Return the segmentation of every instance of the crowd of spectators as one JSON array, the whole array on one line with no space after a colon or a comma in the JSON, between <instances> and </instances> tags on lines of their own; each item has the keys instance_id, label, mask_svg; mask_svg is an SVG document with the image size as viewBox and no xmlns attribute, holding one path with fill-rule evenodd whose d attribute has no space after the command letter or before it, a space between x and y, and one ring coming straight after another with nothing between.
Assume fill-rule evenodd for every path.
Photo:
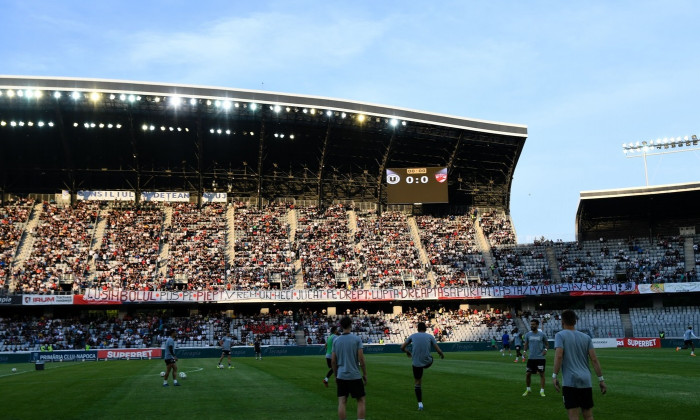
<instances>
[{"instance_id":1,"label":"crowd of spectators","mask_svg":"<svg viewBox=\"0 0 700 420\"><path fill-rule=\"evenodd\" d=\"M355 239L357 244L359 263L364 267L363 282L367 284L372 288L388 288L421 287L429 286L425 267L420 260L420 254L411 236L406 214L394 211L383 212L379 217L373 212L358 213L358 224Z\"/></svg>"},{"instance_id":2,"label":"crowd of spectators","mask_svg":"<svg viewBox=\"0 0 700 420\"><path fill-rule=\"evenodd\" d=\"M467 286L470 281L480 283L485 277L485 261L476 244L474 223L475 215L472 213L467 215L451 216L442 218L425 215L416 217L416 223L420 233L421 242L427 254L431 268L436 276L436 285L440 287L458 287Z\"/></svg>"},{"instance_id":3,"label":"crowd of spectators","mask_svg":"<svg viewBox=\"0 0 700 420\"><path fill-rule=\"evenodd\" d=\"M205 205L200 209L196 204L180 203L173 207L171 223L167 230L167 239L169 247L166 269L167 270L165 289L195 290L199 291L204 290L210 291L227 289L228 285L226 272L226 246L227 242L226 233L226 209L223 205L214 203Z\"/></svg>"},{"instance_id":4,"label":"crowd of spectators","mask_svg":"<svg viewBox=\"0 0 700 420\"><path fill-rule=\"evenodd\" d=\"M235 256L231 271L231 282L234 289L239 290L280 288L287 289L294 286L294 253L292 249L290 238L290 225L288 219L288 213L292 206L284 203L274 203L261 210L249 207L244 203L236 203L234 216L235 234Z\"/></svg>"},{"instance_id":5,"label":"crowd of spectators","mask_svg":"<svg viewBox=\"0 0 700 420\"><path fill-rule=\"evenodd\" d=\"M33 200L23 198L6 203L0 207L0 293L6 292L9 288L8 275L20 242L21 237L34 204Z\"/></svg>"},{"instance_id":6,"label":"crowd of spectators","mask_svg":"<svg viewBox=\"0 0 700 420\"><path fill-rule=\"evenodd\" d=\"M106 222L106 226L101 245L93 257L96 270L96 276L94 282L88 282L87 285L105 288L117 288L129 290L157 290L163 286L163 281L157 281L158 258L160 251L163 224L165 216L162 205L157 203L143 203L137 208L132 205L126 205L122 208L114 207L109 211Z\"/></svg>"},{"instance_id":7,"label":"crowd of spectators","mask_svg":"<svg viewBox=\"0 0 700 420\"><path fill-rule=\"evenodd\" d=\"M98 215L99 208L96 203L80 201L73 206L59 206L44 202L37 226L30 234L33 238L33 246L27 259L12 270L15 291L20 291L24 293L54 293L60 291L62 280L74 285L85 279L89 269L89 250L95 225Z\"/></svg>"},{"instance_id":8,"label":"crowd of spectators","mask_svg":"<svg viewBox=\"0 0 700 420\"><path fill-rule=\"evenodd\" d=\"M492 269L496 279L493 281L500 286L525 286L547 284L551 281L551 277L544 251L544 247L535 245L511 245L492 248L494 260Z\"/></svg>"},{"instance_id":9,"label":"crowd of spectators","mask_svg":"<svg viewBox=\"0 0 700 420\"><path fill-rule=\"evenodd\" d=\"M0 206L0 292L37 293L75 292L88 287L135 290L248 290L301 287L309 289L342 288L376 288L538 285L550 283L555 275L560 274L562 283L583 282L598 284L635 282L640 284L696 281L700 257L694 244L694 264L686 268L684 238L674 237L615 239L596 241L570 242L539 240L531 245L511 245L514 234L506 215L493 211L441 217L417 216L412 234L407 214L390 210L379 215L372 211L358 212L355 218L348 207L340 204L321 209L313 206L296 208L293 204L274 203L261 209L242 203L204 205L149 203L101 203L80 201L73 205L60 206L53 203L42 203L32 212L33 200L24 200ZM492 245L490 256L477 246L478 223ZM547 252L553 252L558 266L549 266ZM26 227L30 217L38 223L30 232ZM98 237L97 221L106 228ZM15 261L21 246L28 251Z\"/></svg>"},{"instance_id":10,"label":"crowd of spectators","mask_svg":"<svg viewBox=\"0 0 700 420\"><path fill-rule=\"evenodd\" d=\"M516 243L516 236L510 220L503 212L497 211L487 211L482 213L479 218L479 222L484 234L492 246L514 244Z\"/></svg>"},{"instance_id":11,"label":"crowd of spectators","mask_svg":"<svg viewBox=\"0 0 700 420\"><path fill-rule=\"evenodd\" d=\"M355 288L360 279L354 244L350 239L349 221L345 205L337 204L324 209L311 206L297 208L297 228L295 234L295 240L298 257L300 261L303 275L304 287L311 289L338 288Z\"/></svg>"}]
</instances>

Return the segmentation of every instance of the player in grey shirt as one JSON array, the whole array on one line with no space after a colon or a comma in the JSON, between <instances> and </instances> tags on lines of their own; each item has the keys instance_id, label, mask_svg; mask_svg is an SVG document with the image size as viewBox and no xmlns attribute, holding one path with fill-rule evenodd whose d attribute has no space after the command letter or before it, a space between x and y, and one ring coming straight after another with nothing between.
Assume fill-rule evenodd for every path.
<instances>
[{"instance_id":1,"label":"player in grey shirt","mask_svg":"<svg viewBox=\"0 0 700 420\"><path fill-rule=\"evenodd\" d=\"M336 378L338 402L338 415L341 420L346 420L346 408L348 396L351 396L357 400L357 420L364 419L365 415L365 391L364 386L367 382L367 376L362 342L359 337L351 333L352 325L352 321L348 316L339 321L344 333L333 340L331 362Z\"/></svg>"},{"instance_id":2,"label":"player in grey shirt","mask_svg":"<svg viewBox=\"0 0 700 420\"><path fill-rule=\"evenodd\" d=\"M512 331L513 337L513 342L515 347L516 353L516 357L514 361L515 362L517 363L519 358L521 358L523 362L525 361L525 357L522 353L523 343L523 335L519 332L517 328Z\"/></svg>"},{"instance_id":3,"label":"player in grey shirt","mask_svg":"<svg viewBox=\"0 0 700 420\"><path fill-rule=\"evenodd\" d=\"M548 349L548 340L545 334L539 330L539 320L533 318L530 322L531 331L527 332L524 337L524 349L529 355L526 368L526 391L521 395L526 396L531 393L531 374L537 372L540 376L540 396L545 397L544 389L545 381L544 373L546 364L546 356Z\"/></svg>"},{"instance_id":4,"label":"player in grey shirt","mask_svg":"<svg viewBox=\"0 0 700 420\"><path fill-rule=\"evenodd\" d=\"M228 356L228 368L231 369L234 367L231 364L231 353L232 339L229 332L227 331L224 336L220 341L220 345L222 349L222 353L217 365L220 369L222 367L221 363L224 357Z\"/></svg>"},{"instance_id":5,"label":"player in grey shirt","mask_svg":"<svg viewBox=\"0 0 700 420\"><path fill-rule=\"evenodd\" d=\"M589 358L597 375L602 395L606 393L607 389L591 338L587 335L575 330L577 316L572 310L564 310L561 315L563 330L555 335L555 350L553 381L556 392L562 391L565 406L569 419L578 419L581 413L586 420L593 420L592 406L593 407L592 389L589 366ZM557 375L561 368L563 389L558 382Z\"/></svg>"},{"instance_id":6,"label":"player in grey shirt","mask_svg":"<svg viewBox=\"0 0 700 420\"><path fill-rule=\"evenodd\" d=\"M435 349L442 359L444 359L444 355L437 343L434 337L426 332L427 328L426 323L420 322L417 325L418 332L410 335L402 345L401 350L407 353L408 357L412 357L412 362L414 378L414 389L418 404L418 410L423 410L422 393L422 382L423 370L429 368L433 362L433 358L431 355L431 349ZM407 350L408 344L412 344L412 352Z\"/></svg>"},{"instance_id":7,"label":"player in grey shirt","mask_svg":"<svg viewBox=\"0 0 700 420\"><path fill-rule=\"evenodd\" d=\"M179 386L177 379L177 358L175 354L175 337L177 336L177 332L175 330L171 330L169 338L168 337L165 343L164 355L164 359L166 366L166 370L165 372L163 386L166 387L168 386L168 378L171 371L172 371L173 383L174 386Z\"/></svg>"}]
</instances>

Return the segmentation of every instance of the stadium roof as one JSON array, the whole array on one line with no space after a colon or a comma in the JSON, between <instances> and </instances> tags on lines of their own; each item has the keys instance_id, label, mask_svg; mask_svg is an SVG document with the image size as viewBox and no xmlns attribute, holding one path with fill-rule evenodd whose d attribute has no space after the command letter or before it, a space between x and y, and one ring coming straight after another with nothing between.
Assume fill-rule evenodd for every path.
<instances>
[{"instance_id":1,"label":"stadium roof","mask_svg":"<svg viewBox=\"0 0 700 420\"><path fill-rule=\"evenodd\" d=\"M0 144L2 148L0 189L4 192L24 193L33 192L51 193L66 189L74 192L81 189L222 191L238 196L290 197L374 201L383 199L384 169L392 167L448 166L450 203L490 205L508 209L512 176L527 135L527 126L465 118L361 102L313 96L214 87L93 79L0 76Z\"/></svg>"},{"instance_id":2,"label":"stadium roof","mask_svg":"<svg viewBox=\"0 0 700 420\"><path fill-rule=\"evenodd\" d=\"M700 232L700 216L697 210L700 203L700 183L679 184L581 192L576 219L578 240L592 240L601 238L652 237L659 235L680 235L680 228L693 228L696 232Z\"/></svg>"}]
</instances>

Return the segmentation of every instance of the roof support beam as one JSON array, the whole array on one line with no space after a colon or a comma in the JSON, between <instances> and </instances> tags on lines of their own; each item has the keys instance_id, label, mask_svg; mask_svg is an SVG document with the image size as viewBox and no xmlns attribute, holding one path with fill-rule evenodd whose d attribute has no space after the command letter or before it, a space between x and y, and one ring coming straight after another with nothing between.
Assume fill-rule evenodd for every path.
<instances>
[{"instance_id":1,"label":"roof support beam","mask_svg":"<svg viewBox=\"0 0 700 420\"><path fill-rule=\"evenodd\" d=\"M323 183L322 181L324 172L325 164L325 159L327 148L328 143L330 138L331 128L331 123L329 117L326 133L322 147L321 156L319 162L319 166L317 178L317 192L318 198L317 205L319 209L322 207L323 199Z\"/></svg>"}]
</instances>

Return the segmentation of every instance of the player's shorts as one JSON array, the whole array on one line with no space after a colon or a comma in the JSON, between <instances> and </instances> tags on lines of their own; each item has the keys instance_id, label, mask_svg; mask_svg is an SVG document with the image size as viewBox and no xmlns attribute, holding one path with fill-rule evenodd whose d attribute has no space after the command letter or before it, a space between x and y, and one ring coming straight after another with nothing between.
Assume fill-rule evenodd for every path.
<instances>
[{"instance_id":1,"label":"player's shorts","mask_svg":"<svg viewBox=\"0 0 700 420\"><path fill-rule=\"evenodd\" d=\"M353 398L358 399L365 396L364 383L362 379L350 380L336 379L337 389L337 397L346 397L349 395Z\"/></svg>"},{"instance_id":2,"label":"player's shorts","mask_svg":"<svg viewBox=\"0 0 700 420\"><path fill-rule=\"evenodd\" d=\"M503 344L503 349L506 349L510 350L510 344Z\"/></svg>"},{"instance_id":3,"label":"player's shorts","mask_svg":"<svg viewBox=\"0 0 700 420\"><path fill-rule=\"evenodd\" d=\"M427 369L432 366L432 360L430 363L422 367L412 366L413 371L413 375L415 379L422 379L424 369Z\"/></svg>"},{"instance_id":4,"label":"player's shorts","mask_svg":"<svg viewBox=\"0 0 700 420\"><path fill-rule=\"evenodd\" d=\"M521 345L515 345L515 350L519 352L521 351Z\"/></svg>"},{"instance_id":5,"label":"player's shorts","mask_svg":"<svg viewBox=\"0 0 700 420\"><path fill-rule=\"evenodd\" d=\"M684 340L684 348L686 348L691 347L693 342L691 341L693 340Z\"/></svg>"},{"instance_id":6,"label":"player's shorts","mask_svg":"<svg viewBox=\"0 0 700 420\"><path fill-rule=\"evenodd\" d=\"M167 367L168 366L169 366L176 363L176 360L174 359L166 359L164 360Z\"/></svg>"},{"instance_id":7,"label":"player's shorts","mask_svg":"<svg viewBox=\"0 0 700 420\"><path fill-rule=\"evenodd\" d=\"M527 362L526 368L526 372L530 373L534 373L536 372L540 373L544 373L546 364L546 359L528 359Z\"/></svg>"},{"instance_id":8,"label":"player's shorts","mask_svg":"<svg viewBox=\"0 0 700 420\"><path fill-rule=\"evenodd\" d=\"M231 354L231 350L222 350L222 356L229 356Z\"/></svg>"},{"instance_id":9,"label":"player's shorts","mask_svg":"<svg viewBox=\"0 0 700 420\"><path fill-rule=\"evenodd\" d=\"M327 366L328 368L332 368L332 359L328 357L326 358Z\"/></svg>"},{"instance_id":10,"label":"player's shorts","mask_svg":"<svg viewBox=\"0 0 700 420\"><path fill-rule=\"evenodd\" d=\"M564 386L562 389L563 401L566 409L580 408L583 409L589 409L593 407L592 388L577 388Z\"/></svg>"}]
</instances>

